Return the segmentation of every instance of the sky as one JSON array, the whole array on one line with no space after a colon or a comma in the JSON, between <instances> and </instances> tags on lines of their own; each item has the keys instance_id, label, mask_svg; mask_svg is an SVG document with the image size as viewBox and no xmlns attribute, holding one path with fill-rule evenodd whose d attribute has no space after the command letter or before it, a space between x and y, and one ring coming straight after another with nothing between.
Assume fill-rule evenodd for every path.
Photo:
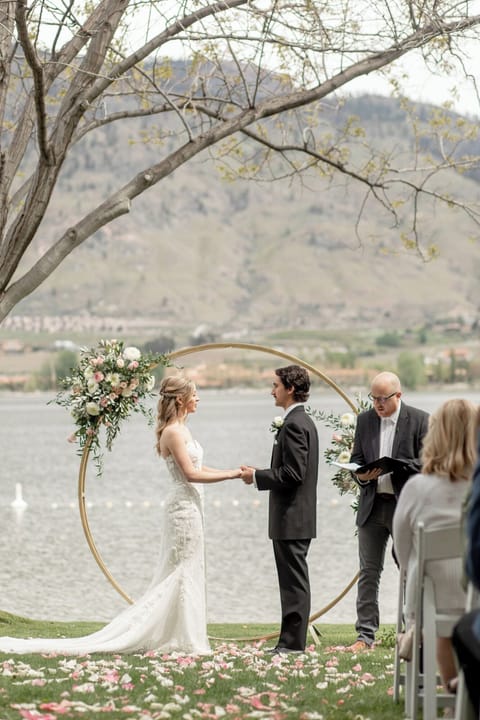
<instances>
[{"instance_id":1,"label":"sky","mask_svg":"<svg viewBox=\"0 0 480 720\"><path fill-rule=\"evenodd\" d=\"M437 74L432 74L426 70L420 51L412 51L391 66L390 70L400 79L406 96L414 100L440 105L447 101L452 101L454 111L471 116L480 117L480 100L475 89L474 81L467 80L461 70L455 75L447 77ZM374 93L391 96L391 87L387 79L380 73L373 73L348 84L344 89L348 93L358 94L367 93ZM141 9L130 27L126 39L130 38L132 48L144 41L148 35L149 17L153 6L147 5ZM480 40L463 39L461 45L467 70L478 80L480 93ZM480 0L460 0L459 4L468 8L469 15L480 14ZM162 18L153 12L153 31L158 33L159 27L158 20ZM168 49L175 53L175 43L168 43ZM452 96L452 88L456 89L457 97ZM177 0L171 0L176 4Z\"/></svg>"},{"instance_id":2,"label":"sky","mask_svg":"<svg viewBox=\"0 0 480 720\"><path fill-rule=\"evenodd\" d=\"M401 80L406 95L412 100L441 105L447 101L452 101L454 110L464 115L480 117L480 99L477 95L474 80L465 78L464 73L460 72L451 76L435 75L427 71L423 60L418 53L413 52L393 65L394 75L400 78L406 73L408 77ZM391 95L391 87L388 81L379 74L373 74L359 79L349 85L349 90L357 94L366 92L387 95ZM471 43L469 47L464 48L468 55L468 69L478 84L478 92L480 96L480 43L475 44ZM457 97L451 94L454 88Z\"/></svg>"},{"instance_id":3,"label":"sky","mask_svg":"<svg viewBox=\"0 0 480 720\"><path fill-rule=\"evenodd\" d=\"M452 44L454 54L446 53L445 58L457 68L448 76L439 64L428 60L433 71L428 70L421 50L411 51L394 63L389 66L389 71L399 80L405 95L413 100L440 105L449 101L453 103L453 109L464 115L480 117L480 42L478 38L478 28L463 33L460 41L454 39ZM348 87L354 92L371 92L391 96L391 85L381 73L373 73L360 79ZM460 0L452 5L458 13L472 17L480 15L480 0ZM368 15L371 0L357 0L364 8L362 19L369 23ZM406 7L407 3L392 3L392 7ZM440 51L436 49L438 59ZM465 76L471 74L470 80Z\"/></svg>"}]
</instances>

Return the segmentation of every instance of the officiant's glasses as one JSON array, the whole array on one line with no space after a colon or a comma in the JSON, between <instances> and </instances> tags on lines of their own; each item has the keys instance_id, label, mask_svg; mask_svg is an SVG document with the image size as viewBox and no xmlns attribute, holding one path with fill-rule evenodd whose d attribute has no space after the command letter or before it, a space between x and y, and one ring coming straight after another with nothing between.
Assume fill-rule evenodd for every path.
<instances>
[{"instance_id":1,"label":"officiant's glasses","mask_svg":"<svg viewBox=\"0 0 480 720\"><path fill-rule=\"evenodd\" d=\"M370 393L368 393L368 398L373 402L378 402L382 404L397 394L397 392L393 392L388 396L375 396Z\"/></svg>"}]
</instances>

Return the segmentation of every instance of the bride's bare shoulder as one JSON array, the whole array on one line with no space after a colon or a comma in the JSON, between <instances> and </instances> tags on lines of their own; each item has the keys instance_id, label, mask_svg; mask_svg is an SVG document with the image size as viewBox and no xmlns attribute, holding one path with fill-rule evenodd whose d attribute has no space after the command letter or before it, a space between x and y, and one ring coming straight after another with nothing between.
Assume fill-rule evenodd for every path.
<instances>
[{"instance_id":1,"label":"bride's bare shoulder","mask_svg":"<svg viewBox=\"0 0 480 720\"><path fill-rule=\"evenodd\" d=\"M169 456L174 448L184 445L188 439L186 430L183 424L178 422L172 422L165 427L162 433L160 442L161 454L165 457Z\"/></svg>"},{"instance_id":2,"label":"bride's bare shoulder","mask_svg":"<svg viewBox=\"0 0 480 720\"><path fill-rule=\"evenodd\" d=\"M180 432L181 428L180 427L180 423L176 422L171 422L164 427L162 432L162 436L168 437L170 435Z\"/></svg>"}]
</instances>

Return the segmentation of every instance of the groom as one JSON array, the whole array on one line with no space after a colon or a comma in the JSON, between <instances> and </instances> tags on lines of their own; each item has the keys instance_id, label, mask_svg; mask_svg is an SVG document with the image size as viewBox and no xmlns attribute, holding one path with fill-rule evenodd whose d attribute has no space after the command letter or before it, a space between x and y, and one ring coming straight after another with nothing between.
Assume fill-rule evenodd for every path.
<instances>
[{"instance_id":1,"label":"groom","mask_svg":"<svg viewBox=\"0 0 480 720\"><path fill-rule=\"evenodd\" d=\"M275 370L271 394L275 400L275 404L285 410L282 424L276 432L270 469L259 469L243 466L241 476L246 484L255 484L258 490L269 490L269 536L272 540L280 591L282 619L279 639L273 653L299 652L305 649L311 601L307 557L311 539L316 537L316 492L319 460L318 437L314 421L306 414L303 404L309 397L310 381L307 371L300 366L291 365Z\"/></svg>"}]
</instances>

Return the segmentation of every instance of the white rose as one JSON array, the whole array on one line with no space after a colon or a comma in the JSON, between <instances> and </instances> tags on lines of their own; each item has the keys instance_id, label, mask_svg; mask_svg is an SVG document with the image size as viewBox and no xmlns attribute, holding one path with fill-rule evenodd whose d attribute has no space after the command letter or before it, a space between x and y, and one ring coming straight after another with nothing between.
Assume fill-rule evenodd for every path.
<instances>
[{"instance_id":1,"label":"white rose","mask_svg":"<svg viewBox=\"0 0 480 720\"><path fill-rule=\"evenodd\" d=\"M282 426L284 421L282 417L280 416L275 416L273 420L270 427L270 431L275 433L279 431Z\"/></svg>"},{"instance_id":2,"label":"white rose","mask_svg":"<svg viewBox=\"0 0 480 720\"><path fill-rule=\"evenodd\" d=\"M355 416L351 413L345 413L341 416L340 421L341 425L345 427L351 426L355 425Z\"/></svg>"},{"instance_id":3,"label":"white rose","mask_svg":"<svg viewBox=\"0 0 480 720\"><path fill-rule=\"evenodd\" d=\"M93 367L89 366L85 369L84 374L84 376L86 380L88 380L94 376L95 370Z\"/></svg>"},{"instance_id":4,"label":"white rose","mask_svg":"<svg viewBox=\"0 0 480 720\"><path fill-rule=\"evenodd\" d=\"M109 373L106 377L106 381L110 384L114 386L117 386L120 382L120 375L117 373Z\"/></svg>"},{"instance_id":5,"label":"white rose","mask_svg":"<svg viewBox=\"0 0 480 720\"><path fill-rule=\"evenodd\" d=\"M88 380L87 387L88 391L91 395L95 393L98 388L98 384L93 378Z\"/></svg>"},{"instance_id":6,"label":"white rose","mask_svg":"<svg viewBox=\"0 0 480 720\"><path fill-rule=\"evenodd\" d=\"M100 413L100 408L98 404L95 402L91 401L86 404L86 410L89 415L94 416L98 416Z\"/></svg>"},{"instance_id":7,"label":"white rose","mask_svg":"<svg viewBox=\"0 0 480 720\"><path fill-rule=\"evenodd\" d=\"M337 462L343 463L347 463L350 461L350 457L351 453L349 451L345 450L339 454L337 458Z\"/></svg>"},{"instance_id":8,"label":"white rose","mask_svg":"<svg viewBox=\"0 0 480 720\"><path fill-rule=\"evenodd\" d=\"M126 360L131 361L139 360L141 356L141 353L139 349L133 346L130 346L124 349L123 356Z\"/></svg>"}]
</instances>

